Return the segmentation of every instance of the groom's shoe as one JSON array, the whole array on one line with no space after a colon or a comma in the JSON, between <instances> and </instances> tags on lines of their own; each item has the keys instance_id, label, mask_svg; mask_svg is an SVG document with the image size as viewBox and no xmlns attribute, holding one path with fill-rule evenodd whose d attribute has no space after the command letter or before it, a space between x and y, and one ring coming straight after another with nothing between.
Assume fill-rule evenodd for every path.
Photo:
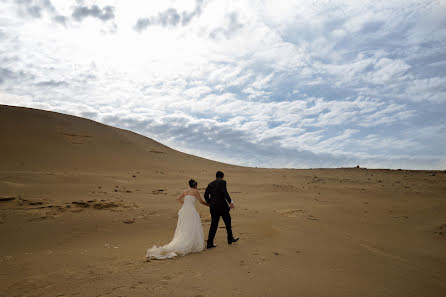
<instances>
[{"instance_id":1,"label":"groom's shoe","mask_svg":"<svg viewBox=\"0 0 446 297\"><path fill-rule=\"evenodd\" d=\"M215 248L217 246L214 244L207 244L207 249Z\"/></svg>"},{"instance_id":2,"label":"groom's shoe","mask_svg":"<svg viewBox=\"0 0 446 297\"><path fill-rule=\"evenodd\" d=\"M235 237L237 238L228 239L228 244L232 244L233 242L237 242L239 239L239 237Z\"/></svg>"}]
</instances>

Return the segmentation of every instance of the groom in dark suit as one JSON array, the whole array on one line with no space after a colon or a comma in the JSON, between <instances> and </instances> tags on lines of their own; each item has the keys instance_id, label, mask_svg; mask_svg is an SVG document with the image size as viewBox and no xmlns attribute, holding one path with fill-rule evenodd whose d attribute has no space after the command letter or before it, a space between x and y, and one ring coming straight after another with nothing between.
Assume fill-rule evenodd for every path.
<instances>
[{"instance_id":1,"label":"groom in dark suit","mask_svg":"<svg viewBox=\"0 0 446 297\"><path fill-rule=\"evenodd\" d=\"M231 226L231 222L230 209L234 209L234 204L232 200L227 191L226 182L223 178L224 178L224 173L218 170L216 174L216 179L208 185L205 192L204 197L206 201L210 206L210 211L212 219L207 242L207 248L212 248L217 246L213 242L217 230L220 217L222 217L226 227L228 244L238 241L239 238L234 238L232 232Z\"/></svg>"}]
</instances>

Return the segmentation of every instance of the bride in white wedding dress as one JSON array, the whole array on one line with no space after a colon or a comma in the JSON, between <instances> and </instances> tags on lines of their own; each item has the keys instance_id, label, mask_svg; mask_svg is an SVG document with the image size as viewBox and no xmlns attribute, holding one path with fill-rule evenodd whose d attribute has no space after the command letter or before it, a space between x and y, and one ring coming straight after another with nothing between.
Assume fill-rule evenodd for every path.
<instances>
[{"instance_id":1,"label":"bride in white wedding dress","mask_svg":"<svg viewBox=\"0 0 446 297\"><path fill-rule=\"evenodd\" d=\"M197 189L197 182L192 179L189 182L190 188L186 190L177 198L183 205L179 211L177 225L174 236L171 242L166 245L158 247L154 245L153 247L147 250L146 256L148 260L153 259L163 259L172 258L178 256L182 256L190 253L199 252L204 250L204 238L203 229L200 216L195 207L195 203L197 199L201 204L208 206L208 205L201 197Z\"/></svg>"}]
</instances>

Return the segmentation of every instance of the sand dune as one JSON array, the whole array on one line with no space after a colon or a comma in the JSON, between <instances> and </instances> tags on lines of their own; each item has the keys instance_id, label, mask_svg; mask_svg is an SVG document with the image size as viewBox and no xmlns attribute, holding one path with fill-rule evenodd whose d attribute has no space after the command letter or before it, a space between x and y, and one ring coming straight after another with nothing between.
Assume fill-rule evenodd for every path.
<instances>
[{"instance_id":1,"label":"sand dune","mask_svg":"<svg viewBox=\"0 0 446 297\"><path fill-rule=\"evenodd\" d=\"M370 170L361 168L296 170L292 169L258 169L228 165L181 153L143 136L85 119L46 111L0 105L0 296L446 296L446 173L438 171ZM223 170L236 207L232 214L235 234L242 238L232 246L225 245L225 230L218 229L215 249L171 260L146 262L144 256L148 247L169 242L172 237L180 204L173 199L187 186L187 180L192 177L198 180L201 191L212 179L216 170ZM199 205L199 210L206 234L210 223L208 209Z\"/></svg>"}]
</instances>

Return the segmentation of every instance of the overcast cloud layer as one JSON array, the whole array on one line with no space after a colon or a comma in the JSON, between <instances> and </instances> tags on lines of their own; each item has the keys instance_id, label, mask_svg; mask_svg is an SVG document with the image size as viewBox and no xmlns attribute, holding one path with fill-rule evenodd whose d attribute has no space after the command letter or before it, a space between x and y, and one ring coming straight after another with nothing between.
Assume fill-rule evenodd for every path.
<instances>
[{"instance_id":1,"label":"overcast cloud layer","mask_svg":"<svg viewBox=\"0 0 446 297\"><path fill-rule=\"evenodd\" d=\"M140 133L181 151L224 162L248 166L301 168L362 166L376 168L446 169L446 1L440 1L209 1L140 1L0 0L0 103L38 108L77 115Z\"/></svg>"}]
</instances>

